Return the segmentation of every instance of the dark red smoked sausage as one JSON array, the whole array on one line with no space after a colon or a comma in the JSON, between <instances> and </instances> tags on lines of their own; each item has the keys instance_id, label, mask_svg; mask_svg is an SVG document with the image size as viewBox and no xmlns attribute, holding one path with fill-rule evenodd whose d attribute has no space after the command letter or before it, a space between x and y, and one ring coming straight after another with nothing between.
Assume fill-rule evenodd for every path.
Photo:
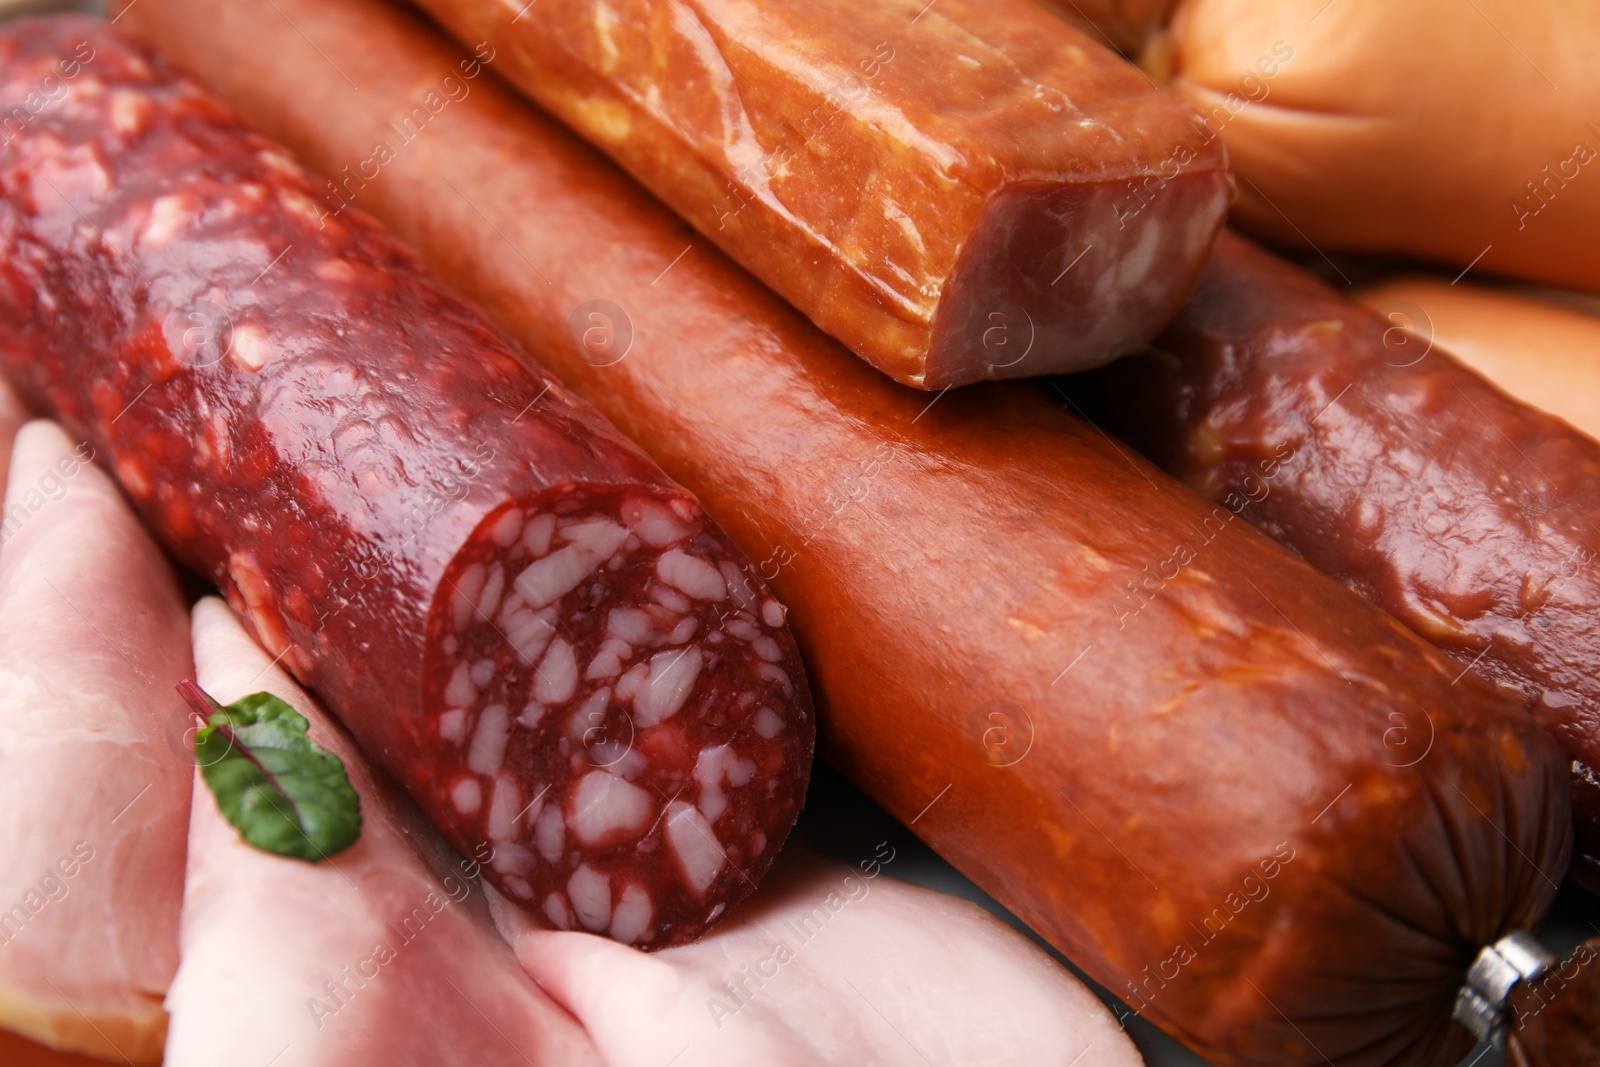
<instances>
[{"instance_id":1,"label":"dark red smoked sausage","mask_svg":"<svg viewBox=\"0 0 1600 1067\"><path fill-rule=\"evenodd\" d=\"M818 695L830 754L872 795L1104 984L1219 1065L1451 1065L1472 1039L1449 1018L1470 961L1506 929L1538 923L1571 836L1563 760L1556 745L1519 710L1470 678L1452 687L1459 666L1331 580L1061 411L1032 384L987 384L934 397L897 386L828 339L765 288L701 243L664 273L692 238L652 198L560 129L485 79L434 117L361 192L360 202L381 213L567 376L699 492L787 597ZM460 60L408 14L368 0L274 0L274 7L193 0L137 0L124 18L332 175L388 137L388 122ZM609 299L619 334L631 319L632 345L623 359L599 358L568 333L573 310Z\"/></svg>"},{"instance_id":2,"label":"dark red smoked sausage","mask_svg":"<svg viewBox=\"0 0 1600 1067\"><path fill-rule=\"evenodd\" d=\"M1457 361L1404 332L1421 309L1386 320L1296 267L1226 232L1190 303L1150 354L1104 370L1090 387L1113 432L1121 433L1172 473L1251 522L1380 606L1486 679L1517 689L1572 760L1577 843L1574 872L1590 886L1600 883L1600 445L1566 423L1515 400Z\"/></svg>"},{"instance_id":3,"label":"dark red smoked sausage","mask_svg":"<svg viewBox=\"0 0 1600 1067\"><path fill-rule=\"evenodd\" d=\"M586 929L649 948L690 940L751 890L785 838L803 799L814 735L807 687L783 613L746 560L689 495L583 402L520 360L516 349L365 214L325 210L316 179L193 84L155 66L100 22L65 18L11 23L0 34L0 100L29 100L0 153L0 363L33 402L56 413L104 454L148 522L181 559L216 580L267 647L324 697L371 755L401 781L460 849L494 848L487 874L499 889L557 927Z\"/></svg>"}]
</instances>

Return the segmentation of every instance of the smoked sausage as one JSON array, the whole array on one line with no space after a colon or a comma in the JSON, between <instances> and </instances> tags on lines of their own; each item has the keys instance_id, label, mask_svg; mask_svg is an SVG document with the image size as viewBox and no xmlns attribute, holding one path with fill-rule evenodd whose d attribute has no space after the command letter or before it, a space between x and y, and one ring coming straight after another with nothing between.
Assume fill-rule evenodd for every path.
<instances>
[{"instance_id":1,"label":"smoked sausage","mask_svg":"<svg viewBox=\"0 0 1600 1067\"><path fill-rule=\"evenodd\" d=\"M1600 884L1600 684L1594 669L1600 647L1600 444L1561 421L1516 401L1461 364L1296 267L1226 232L1189 304L1152 353L1096 373L1092 409L1106 415L1107 425L1201 493L1219 501L1381 607L1463 663L1459 669L1516 690L1571 758L1578 841L1576 871L1588 884Z\"/></svg>"},{"instance_id":2,"label":"smoked sausage","mask_svg":"<svg viewBox=\"0 0 1600 1067\"><path fill-rule=\"evenodd\" d=\"M485 78L445 108L362 190L362 202L401 230L433 262L704 497L787 602L819 695L827 751L866 791L1118 996L1219 1065L1451 1064L1472 1041L1450 1014L1469 962L1504 930L1536 924L1554 893L1571 837L1564 758L1526 716L1416 636L1055 405L1034 385L992 382L934 397L898 386L852 357L579 142ZM123 19L330 175L370 150L391 117L461 60L409 14L369 0L277 0L276 9L188 0L137 0ZM607 345L574 330L599 306L611 327Z\"/></svg>"},{"instance_id":3,"label":"smoked sausage","mask_svg":"<svg viewBox=\"0 0 1600 1067\"><path fill-rule=\"evenodd\" d=\"M615 159L707 237L863 358L899 381L925 389L1095 366L1147 343L1181 304L1221 223L1230 196L1223 151L1192 110L1092 38L1028 0L617 0L543 0L527 7L490 0L422 0L421 5L462 42L495 50L495 70Z\"/></svg>"},{"instance_id":4,"label":"smoked sausage","mask_svg":"<svg viewBox=\"0 0 1600 1067\"><path fill-rule=\"evenodd\" d=\"M0 148L0 367L35 406L54 413L101 454L153 530L184 562L217 582L266 648L316 691L464 853L492 846L491 882L547 922L653 947L690 940L751 891L799 813L815 735L806 683L780 606L724 532L639 449L540 370L370 218L323 199L319 181L190 81L163 68L98 21L66 17L13 22L0 31L0 99L29 101L27 122Z\"/></svg>"}]
</instances>

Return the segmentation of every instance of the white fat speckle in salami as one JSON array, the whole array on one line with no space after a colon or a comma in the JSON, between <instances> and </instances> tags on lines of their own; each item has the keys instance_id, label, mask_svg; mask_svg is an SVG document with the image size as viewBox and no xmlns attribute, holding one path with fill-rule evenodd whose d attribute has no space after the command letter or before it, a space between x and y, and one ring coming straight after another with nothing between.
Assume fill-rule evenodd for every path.
<instances>
[{"instance_id":1,"label":"white fat speckle in salami","mask_svg":"<svg viewBox=\"0 0 1600 1067\"><path fill-rule=\"evenodd\" d=\"M615 693L618 700L625 703L631 702L639 689L649 675L649 668L647 663L639 663L628 669L618 680L615 687Z\"/></svg>"},{"instance_id":2,"label":"white fat speckle in salami","mask_svg":"<svg viewBox=\"0 0 1600 1067\"><path fill-rule=\"evenodd\" d=\"M562 857L565 840L565 825L559 805L552 804L544 808L538 820L535 833L535 842L539 855L551 864L559 863Z\"/></svg>"},{"instance_id":3,"label":"white fat speckle in salami","mask_svg":"<svg viewBox=\"0 0 1600 1067\"><path fill-rule=\"evenodd\" d=\"M532 900L533 890L529 883L523 879L512 875L502 875L503 886L514 896L522 900Z\"/></svg>"},{"instance_id":4,"label":"white fat speckle in salami","mask_svg":"<svg viewBox=\"0 0 1600 1067\"><path fill-rule=\"evenodd\" d=\"M272 357L271 343L265 330L256 324L247 323L236 326L231 333L229 351L235 360L252 371L260 370Z\"/></svg>"},{"instance_id":5,"label":"white fat speckle in salami","mask_svg":"<svg viewBox=\"0 0 1600 1067\"><path fill-rule=\"evenodd\" d=\"M687 886L698 896L703 897L716 879L725 861L725 853L711 828L696 807L682 801L674 801L667 808L665 836Z\"/></svg>"},{"instance_id":6,"label":"white fat speckle in salami","mask_svg":"<svg viewBox=\"0 0 1600 1067\"><path fill-rule=\"evenodd\" d=\"M698 801L699 810L708 823L714 824L728 806L728 799L719 786L710 786L701 791Z\"/></svg>"},{"instance_id":7,"label":"white fat speckle in salami","mask_svg":"<svg viewBox=\"0 0 1600 1067\"><path fill-rule=\"evenodd\" d=\"M571 544L583 547L596 561L608 559L619 549L628 537L628 532L624 527L604 519L596 519L570 525L562 530L562 537Z\"/></svg>"},{"instance_id":8,"label":"white fat speckle in salami","mask_svg":"<svg viewBox=\"0 0 1600 1067\"><path fill-rule=\"evenodd\" d=\"M546 898L544 905L544 914L556 928L565 931L570 931L573 927L573 917L565 899L560 893L551 893Z\"/></svg>"},{"instance_id":9,"label":"white fat speckle in salami","mask_svg":"<svg viewBox=\"0 0 1600 1067\"><path fill-rule=\"evenodd\" d=\"M527 704L517 718L519 724L531 730L537 728L547 710L545 706L533 700Z\"/></svg>"},{"instance_id":10,"label":"white fat speckle in salami","mask_svg":"<svg viewBox=\"0 0 1600 1067\"><path fill-rule=\"evenodd\" d=\"M570 736L580 744L584 742L589 731L602 726L610 698L610 688L602 687L585 699L570 716L568 727Z\"/></svg>"},{"instance_id":11,"label":"white fat speckle in salami","mask_svg":"<svg viewBox=\"0 0 1600 1067\"><path fill-rule=\"evenodd\" d=\"M522 810L522 794L518 783L511 775L502 773L496 777L487 822L487 835L491 841L509 841L517 835L519 817Z\"/></svg>"},{"instance_id":12,"label":"white fat speckle in salami","mask_svg":"<svg viewBox=\"0 0 1600 1067\"><path fill-rule=\"evenodd\" d=\"M757 667L759 676L767 680L778 682L786 694L792 694L794 690L792 681L786 672L774 664L764 662Z\"/></svg>"},{"instance_id":13,"label":"white fat speckle in salami","mask_svg":"<svg viewBox=\"0 0 1600 1067\"><path fill-rule=\"evenodd\" d=\"M687 613L692 607L691 602L675 589L668 585L661 584L655 586L651 592L651 599L679 614Z\"/></svg>"},{"instance_id":14,"label":"white fat speckle in salami","mask_svg":"<svg viewBox=\"0 0 1600 1067\"><path fill-rule=\"evenodd\" d=\"M719 564L719 570L723 576L730 594L740 610L754 614L756 596L749 579L733 561L725 560Z\"/></svg>"},{"instance_id":15,"label":"white fat speckle in salami","mask_svg":"<svg viewBox=\"0 0 1600 1067\"><path fill-rule=\"evenodd\" d=\"M532 874L537 869L537 862L532 853L519 845L509 842L496 842L493 846L493 858L491 864L496 871L505 874L524 876Z\"/></svg>"},{"instance_id":16,"label":"white fat speckle in salami","mask_svg":"<svg viewBox=\"0 0 1600 1067\"><path fill-rule=\"evenodd\" d=\"M442 695L446 704L455 707L465 707L474 703L478 694L478 688L472 681L470 663L461 662L456 665Z\"/></svg>"},{"instance_id":17,"label":"white fat speckle in salami","mask_svg":"<svg viewBox=\"0 0 1600 1067\"><path fill-rule=\"evenodd\" d=\"M438 720L438 729L441 738L459 745L465 740L466 711L461 708L451 708L442 713Z\"/></svg>"},{"instance_id":18,"label":"white fat speckle in salami","mask_svg":"<svg viewBox=\"0 0 1600 1067\"><path fill-rule=\"evenodd\" d=\"M461 778L453 785L450 792L452 802L458 811L464 814L472 814L477 812L481 806L481 788L479 782L472 778Z\"/></svg>"},{"instance_id":19,"label":"white fat speckle in salami","mask_svg":"<svg viewBox=\"0 0 1600 1067\"><path fill-rule=\"evenodd\" d=\"M682 651L664 651L651 657L649 678L633 697L636 724L641 728L649 728L676 714L685 704L702 667L702 655L698 648L692 646Z\"/></svg>"},{"instance_id":20,"label":"white fat speckle in salami","mask_svg":"<svg viewBox=\"0 0 1600 1067\"><path fill-rule=\"evenodd\" d=\"M784 724L782 719L775 711L768 707L762 707L757 711L752 720L752 725L756 733L763 738L770 740L779 736L784 731Z\"/></svg>"},{"instance_id":21,"label":"white fat speckle in salami","mask_svg":"<svg viewBox=\"0 0 1600 1067\"><path fill-rule=\"evenodd\" d=\"M655 548L683 541L692 530L677 520L670 510L648 500L640 498L630 498L622 504L621 518L639 537L644 543Z\"/></svg>"},{"instance_id":22,"label":"white fat speckle in salami","mask_svg":"<svg viewBox=\"0 0 1600 1067\"><path fill-rule=\"evenodd\" d=\"M464 630L474 619L476 605L481 593L486 577L486 570L482 563L474 563L464 569L455 581L452 603L454 627L458 632Z\"/></svg>"},{"instance_id":23,"label":"white fat speckle in salami","mask_svg":"<svg viewBox=\"0 0 1600 1067\"><path fill-rule=\"evenodd\" d=\"M505 572L503 567L496 565L488 573L488 577L476 607L476 617L483 619L493 618L505 588Z\"/></svg>"},{"instance_id":24,"label":"white fat speckle in salami","mask_svg":"<svg viewBox=\"0 0 1600 1067\"><path fill-rule=\"evenodd\" d=\"M113 466L118 477L130 494L139 500L147 500L153 495L155 487L143 465L133 453L126 453L115 458Z\"/></svg>"},{"instance_id":25,"label":"white fat speckle in salami","mask_svg":"<svg viewBox=\"0 0 1600 1067\"><path fill-rule=\"evenodd\" d=\"M490 535L495 544L502 548L509 548L522 535L524 526L522 511L513 507L500 517L490 530Z\"/></svg>"},{"instance_id":26,"label":"white fat speckle in salami","mask_svg":"<svg viewBox=\"0 0 1600 1067\"><path fill-rule=\"evenodd\" d=\"M746 786L755 774L756 766L753 762L739 758L728 744L705 747L698 755L694 775L699 788L699 807L707 822L714 824L728 806L728 800L721 787L724 782L735 788Z\"/></svg>"},{"instance_id":27,"label":"white fat speckle in salami","mask_svg":"<svg viewBox=\"0 0 1600 1067\"><path fill-rule=\"evenodd\" d=\"M605 764L611 772L624 778L631 780L639 778L650 765L649 760L638 750L628 746L624 752L612 762Z\"/></svg>"},{"instance_id":28,"label":"white fat speckle in salami","mask_svg":"<svg viewBox=\"0 0 1600 1067\"><path fill-rule=\"evenodd\" d=\"M752 836L750 840L750 854L753 856L759 856L765 849L767 842L765 831L757 830Z\"/></svg>"},{"instance_id":29,"label":"white fat speckle in salami","mask_svg":"<svg viewBox=\"0 0 1600 1067\"><path fill-rule=\"evenodd\" d=\"M525 666L532 665L544 651L555 632L554 618L555 614L551 608L537 613L527 607L517 610L506 622L504 632L518 659Z\"/></svg>"},{"instance_id":30,"label":"white fat speckle in salami","mask_svg":"<svg viewBox=\"0 0 1600 1067\"><path fill-rule=\"evenodd\" d=\"M578 670L574 650L564 638L556 638L551 641L544 657L535 675L532 695L535 700L545 704L560 703L570 699L574 695L578 680Z\"/></svg>"},{"instance_id":31,"label":"white fat speckle in salami","mask_svg":"<svg viewBox=\"0 0 1600 1067\"><path fill-rule=\"evenodd\" d=\"M761 609L763 621L771 628L778 629L784 626L786 619L786 612L782 605L774 599L769 598L764 601Z\"/></svg>"},{"instance_id":32,"label":"white fat speckle in salami","mask_svg":"<svg viewBox=\"0 0 1600 1067\"><path fill-rule=\"evenodd\" d=\"M506 706L499 704L484 707L479 718L467 756L468 767L475 773L486 776L493 776L499 772L503 764L509 733L509 720Z\"/></svg>"},{"instance_id":33,"label":"white fat speckle in salami","mask_svg":"<svg viewBox=\"0 0 1600 1067\"><path fill-rule=\"evenodd\" d=\"M685 617L678 623L667 637L666 643L675 645L684 643L694 636L699 626L698 620L693 617Z\"/></svg>"},{"instance_id":34,"label":"white fat speckle in salami","mask_svg":"<svg viewBox=\"0 0 1600 1067\"><path fill-rule=\"evenodd\" d=\"M612 938L624 944L630 944L640 941L649 932L653 915L653 911L649 895L640 885L630 883L621 892L613 915L610 932Z\"/></svg>"},{"instance_id":35,"label":"white fat speckle in salami","mask_svg":"<svg viewBox=\"0 0 1600 1067\"><path fill-rule=\"evenodd\" d=\"M596 932L605 930L611 923L611 899L609 878L585 864L580 864L573 873L567 884L567 893L579 922L588 930Z\"/></svg>"},{"instance_id":36,"label":"white fat speckle in salami","mask_svg":"<svg viewBox=\"0 0 1600 1067\"><path fill-rule=\"evenodd\" d=\"M784 657L781 647L774 639L766 635L761 635L751 642L751 646L758 656L770 663L777 663L782 661Z\"/></svg>"},{"instance_id":37,"label":"white fat speckle in salami","mask_svg":"<svg viewBox=\"0 0 1600 1067\"><path fill-rule=\"evenodd\" d=\"M141 130L148 116L150 105L149 98L139 93L127 90L119 89L111 93L110 112L113 126L119 133L132 134Z\"/></svg>"},{"instance_id":38,"label":"white fat speckle in salami","mask_svg":"<svg viewBox=\"0 0 1600 1067\"><path fill-rule=\"evenodd\" d=\"M500 625L504 626L515 616L520 612L527 610L521 595L512 588L507 595L503 596L500 602L498 615Z\"/></svg>"},{"instance_id":39,"label":"white fat speckle in salami","mask_svg":"<svg viewBox=\"0 0 1600 1067\"><path fill-rule=\"evenodd\" d=\"M481 689L489 684L496 675L496 663L491 659L485 658L477 661L472 664L469 675L474 685Z\"/></svg>"},{"instance_id":40,"label":"white fat speckle in salami","mask_svg":"<svg viewBox=\"0 0 1600 1067\"><path fill-rule=\"evenodd\" d=\"M278 189L278 200L283 209L301 216L312 225L320 229L324 224L324 210L310 197L293 189L282 188Z\"/></svg>"},{"instance_id":41,"label":"white fat speckle in salami","mask_svg":"<svg viewBox=\"0 0 1600 1067\"><path fill-rule=\"evenodd\" d=\"M751 622L740 614L725 621L724 628L727 632L740 639L748 642L753 641L761 636L760 630Z\"/></svg>"},{"instance_id":42,"label":"white fat speckle in salami","mask_svg":"<svg viewBox=\"0 0 1600 1067\"><path fill-rule=\"evenodd\" d=\"M624 662L632 656L633 650L626 642L609 638L603 642L586 670L584 677L588 680L614 677L621 672Z\"/></svg>"},{"instance_id":43,"label":"white fat speckle in salami","mask_svg":"<svg viewBox=\"0 0 1600 1067\"><path fill-rule=\"evenodd\" d=\"M514 583L517 590L529 604L536 608L544 607L575 589L594 571L603 557L597 557L583 545L570 544L532 563L517 576Z\"/></svg>"},{"instance_id":44,"label":"white fat speckle in salami","mask_svg":"<svg viewBox=\"0 0 1600 1067\"><path fill-rule=\"evenodd\" d=\"M185 204L186 197L173 194L157 198L151 205L148 220L139 240L157 246L165 245L185 226L194 221L196 212Z\"/></svg>"},{"instance_id":45,"label":"white fat speckle in salami","mask_svg":"<svg viewBox=\"0 0 1600 1067\"><path fill-rule=\"evenodd\" d=\"M607 634L635 646L648 644L656 632L650 616L644 611L634 608L623 607L611 609L607 617Z\"/></svg>"},{"instance_id":46,"label":"white fat speckle in salami","mask_svg":"<svg viewBox=\"0 0 1600 1067\"><path fill-rule=\"evenodd\" d=\"M587 846L610 845L636 838L648 827L655 815L655 805L649 793L625 780L605 771L596 770L583 776L572 789L570 828L575 838Z\"/></svg>"},{"instance_id":47,"label":"white fat speckle in salami","mask_svg":"<svg viewBox=\"0 0 1600 1067\"><path fill-rule=\"evenodd\" d=\"M703 600L721 600L727 597L727 586L719 570L702 559L688 554L674 547L663 554L657 564L657 575L665 582L690 596Z\"/></svg>"},{"instance_id":48,"label":"white fat speckle in salami","mask_svg":"<svg viewBox=\"0 0 1600 1067\"><path fill-rule=\"evenodd\" d=\"M547 513L539 515L530 520L524 528L522 535L522 543L534 557L542 556L549 551L550 543L556 527L556 516Z\"/></svg>"}]
</instances>

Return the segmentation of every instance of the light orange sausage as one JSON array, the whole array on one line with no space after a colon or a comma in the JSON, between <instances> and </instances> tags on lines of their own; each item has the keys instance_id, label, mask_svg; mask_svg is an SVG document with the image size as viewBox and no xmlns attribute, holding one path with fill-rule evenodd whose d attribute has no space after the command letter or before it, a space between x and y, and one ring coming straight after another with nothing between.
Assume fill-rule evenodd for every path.
<instances>
[{"instance_id":1,"label":"light orange sausage","mask_svg":"<svg viewBox=\"0 0 1600 1067\"><path fill-rule=\"evenodd\" d=\"M1234 222L1264 238L1300 246L1404 254L1561 285L1600 289L1600 258L1593 241L1600 228L1600 70L1593 43L1600 38L1600 5L1590 0L1409 0L1398 5L1331 0L1187 0L1171 24L1175 83L1223 134L1239 184Z\"/></svg>"},{"instance_id":2,"label":"light orange sausage","mask_svg":"<svg viewBox=\"0 0 1600 1067\"><path fill-rule=\"evenodd\" d=\"M1600 316L1535 297L1461 282L1453 286L1443 279L1416 275L1392 278L1357 291L1356 297L1402 328L1408 329L1459 359L1515 397L1559 417L1593 437L1600 438Z\"/></svg>"}]
</instances>

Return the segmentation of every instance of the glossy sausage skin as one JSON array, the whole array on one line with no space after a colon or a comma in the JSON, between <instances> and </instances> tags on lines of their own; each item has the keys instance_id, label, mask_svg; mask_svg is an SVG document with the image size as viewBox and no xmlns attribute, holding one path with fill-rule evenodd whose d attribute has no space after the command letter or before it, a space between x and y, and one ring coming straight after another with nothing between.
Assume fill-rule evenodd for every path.
<instances>
[{"instance_id":1,"label":"glossy sausage skin","mask_svg":"<svg viewBox=\"0 0 1600 1067\"><path fill-rule=\"evenodd\" d=\"M494 0L424 0L420 5L469 48L485 40L497 51L496 71L620 163L704 235L870 363L901 382L926 389L1097 366L1152 339L1188 294L1231 195L1220 141L1191 110L1096 41L1030 0L735 0L544 0L527 8Z\"/></svg>"},{"instance_id":2,"label":"glossy sausage skin","mask_svg":"<svg viewBox=\"0 0 1600 1067\"><path fill-rule=\"evenodd\" d=\"M690 940L754 888L800 810L815 732L794 641L749 561L648 456L541 371L368 216L323 202L318 180L194 84L161 67L101 22L67 17L9 23L0 34L0 98L43 101L0 149L0 366L29 398L92 442L157 535L187 564L218 582L266 648L315 689L463 852L494 852L485 872L500 890L555 927L582 928L648 947Z\"/></svg>"},{"instance_id":3,"label":"glossy sausage skin","mask_svg":"<svg viewBox=\"0 0 1600 1067\"><path fill-rule=\"evenodd\" d=\"M1600 516L1600 445L1564 422L1510 398L1474 372L1292 265L1227 232L1185 311L1158 343L1158 351L1098 372L1093 407L1107 416L1109 429L1133 442L1169 471L1211 499L1237 502L1240 515L1381 607L1486 680L1516 689L1571 759L1578 839L1576 872L1592 885L1600 878Z\"/></svg>"},{"instance_id":4,"label":"glossy sausage skin","mask_svg":"<svg viewBox=\"0 0 1600 1067\"><path fill-rule=\"evenodd\" d=\"M787 601L817 689L828 753L870 794L1127 1002L1219 1064L1321 1065L1319 1049L1342 1064L1450 1064L1469 1041L1448 1017L1467 962L1500 931L1538 921L1569 848L1565 766L1555 745L1522 714L1470 679L1452 687L1457 665L1222 510L1188 492L1021 383L974 386L936 399L886 381L703 243L660 277L691 237L657 202L552 123L485 81L387 167L367 201L522 339L561 345L574 309L604 298L633 339L625 359L599 367L574 343L548 358L707 499ZM398 105L458 58L407 15L367 0L277 0L291 19L362 87L357 94L275 15L238 4L207 20L200 0L139 0L126 18L327 171L368 146Z\"/></svg>"}]
</instances>

